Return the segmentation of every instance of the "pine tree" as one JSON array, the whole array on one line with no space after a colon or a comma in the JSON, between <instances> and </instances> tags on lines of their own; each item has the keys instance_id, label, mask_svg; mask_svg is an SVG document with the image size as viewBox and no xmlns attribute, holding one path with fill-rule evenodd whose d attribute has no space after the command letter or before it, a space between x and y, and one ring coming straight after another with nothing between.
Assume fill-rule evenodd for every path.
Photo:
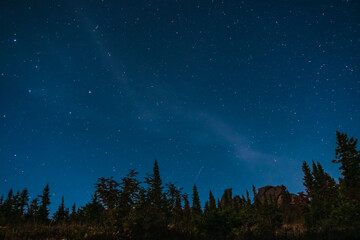
<instances>
[{"instance_id":1,"label":"pine tree","mask_svg":"<svg viewBox=\"0 0 360 240\"><path fill-rule=\"evenodd\" d=\"M69 216L70 221L72 222L76 222L77 220L77 214L78 216L77 212L76 205L77 204L73 203L71 213Z\"/></svg>"},{"instance_id":2,"label":"pine tree","mask_svg":"<svg viewBox=\"0 0 360 240\"><path fill-rule=\"evenodd\" d=\"M188 197L188 196L186 193L182 195L183 201L184 201L184 205L182 215L182 225L184 230L188 231L189 225L190 227L191 214L191 210L190 203Z\"/></svg>"},{"instance_id":3,"label":"pine tree","mask_svg":"<svg viewBox=\"0 0 360 240\"><path fill-rule=\"evenodd\" d=\"M204 210L204 214L208 213L209 211L209 203L207 200L205 203Z\"/></svg>"},{"instance_id":4,"label":"pine tree","mask_svg":"<svg viewBox=\"0 0 360 240\"><path fill-rule=\"evenodd\" d=\"M167 198L167 208L168 219L171 219L172 224L177 224L180 220L182 216L181 196L181 189L178 189L174 184L170 183L171 184L166 184L167 188L166 194Z\"/></svg>"},{"instance_id":5,"label":"pine tree","mask_svg":"<svg viewBox=\"0 0 360 240\"><path fill-rule=\"evenodd\" d=\"M22 213L21 212L21 200L20 193L18 190L17 193L14 195L13 200L12 213L12 217L13 221L19 221L21 217Z\"/></svg>"},{"instance_id":6,"label":"pine tree","mask_svg":"<svg viewBox=\"0 0 360 240\"><path fill-rule=\"evenodd\" d=\"M77 204L73 203L72 210L71 214L75 214L76 212L76 205Z\"/></svg>"},{"instance_id":7,"label":"pine tree","mask_svg":"<svg viewBox=\"0 0 360 240\"><path fill-rule=\"evenodd\" d=\"M337 143L337 147L335 151L335 159L331 162L340 164L339 168L343 177L343 182L347 191L347 193L351 198L355 200L360 198L360 151L357 150L357 139L352 138L348 138L347 134L336 131Z\"/></svg>"},{"instance_id":8,"label":"pine tree","mask_svg":"<svg viewBox=\"0 0 360 240\"><path fill-rule=\"evenodd\" d=\"M314 179L309 166L306 162L307 161L303 161L302 169L304 174L304 179L303 177L304 182L303 184L306 188L306 190L308 197L311 197L313 189L314 183Z\"/></svg>"},{"instance_id":9,"label":"pine tree","mask_svg":"<svg viewBox=\"0 0 360 240\"><path fill-rule=\"evenodd\" d=\"M120 193L121 192L119 188L120 184L111 177L109 178L105 178L101 177L103 178L98 178L98 180L96 184L95 185L96 191L95 189L95 194L97 195L108 211L112 212L119 203Z\"/></svg>"},{"instance_id":10,"label":"pine tree","mask_svg":"<svg viewBox=\"0 0 360 240\"><path fill-rule=\"evenodd\" d=\"M284 185L281 185L281 195L282 197L280 205L280 209L282 213L282 219L284 223L289 223L291 219L291 211L292 213L291 204L291 197L290 193L289 193Z\"/></svg>"},{"instance_id":11,"label":"pine tree","mask_svg":"<svg viewBox=\"0 0 360 240\"><path fill-rule=\"evenodd\" d=\"M319 174L317 165L315 161L312 161L312 173L314 181L313 188L313 192L318 191L318 190L320 186L319 178Z\"/></svg>"},{"instance_id":12,"label":"pine tree","mask_svg":"<svg viewBox=\"0 0 360 240\"><path fill-rule=\"evenodd\" d=\"M132 226L137 225L139 218L142 218L142 213L136 212L142 207L143 203L140 203L142 196L140 196L140 182L136 178L137 174L139 173L132 169L128 173L122 180L121 184L122 188L120 195L119 206L117 209L117 224L120 232L126 232L125 235L130 234L129 232Z\"/></svg>"},{"instance_id":13,"label":"pine tree","mask_svg":"<svg viewBox=\"0 0 360 240\"><path fill-rule=\"evenodd\" d=\"M103 223L104 221L104 214L105 210L103 206L99 201L96 192L92 197L92 198L91 202L86 204L86 206L81 208L79 211L80 218L83 218L84 221L91 224L99 225Z\"/></svg>"},{"instance_id":14,"label":"pine tree","mask_svg":"<svg viewBox=\"0 0 360 240\"><path fill-rule=\"evenodd\" d=\"M253 197L255 199L257 193L256 188L254 185L252 185Z\"/></svg>"},{"instance_id":15,"label":"pine tree","mask_svg":"<svg viewBox=\"0 0 360 240\"><path fill-rule=\"evenodd\" d=\"M153 174L149 175L146 179L146 183L148 184L148 197L149 203L159 209L162 209L164 205L164 199L162 181L160 177L160 174L158 165L157 160L155 160L153 170Z\"/></svg>"},{"instance_id":16,"label":"pine tree","mask_svg":"<svg viewBox=\"0 0 360 240\"><path fill-rule=\"evenodd\" d=\"M248 190L246 190L246 200L248 205L252 204L251 203L250 196Z\"/></svg>"},{"instance_id":17,"label":"pine tree","mask_svg":"<svg viewBox=\"0 0 360 240\"><path fill-rule=\"evenodd\" d=\"M120 196L120 206L126 215L127 214L128 214L131 208L139 198L138 194L140 182L139 183L136 177L138 173L134 170L130 170L128 174L122 180L122 190Z\"/></svg>"},{"instance_id":18,"label":"pine tree","mask_svg":"<svg viewBox=\"0 0 360 240\"><path fill-rule=\"evenodd\" d=\"M49 213L49 208L48 208L50 204L50 192L49 185L47 184L44 189L42 195L38 195L38 196L41 200L41 203L39 207L38 216L40 222L46 223L50 220L48 219Z\"/></svg>"},{"instance_id":19,"label":"pine tree","mask_svg":"<svg viewBox=\"0 0 360 240\"><path fill-rule=\"evenodd\" d=\"M166 196L163 191L163 187L157 160L154 160L153 174L148 174L146 178L145 177L145 182L147 185L146 203L147 207L145 210L144 219L144 227L148 230L146 234L148 235L143 238L151 238L158 239L163 238L163 235L166 230L168 224L169 218L169 209L167 209L167 201Z\"/></svg>"},{"instance_id":20,"label":"pine tree","mask_svg":"<svg viewBox=\"0 0 360 240\"><path fill-rule=\"evenodd\" d=\"M4 209L4 194L2 194L0 200L0 224L1 226L5 224Z\"/></svg>"},{"instance_id":21,"label":"pine tree","mask_svg":"<svg viewBox=\"0 0 360 240\"><path fill-rule=\"evenodd\" d=\"M192 209L192 213L195 214L201 214L201 207L200 200L197 189L196 185L194 183L193 189L192 202L193 200Z\"/></svg>"},{"instance_id":22,"label":"pine tree","mask_svg":"<svg viewBox=\"0 0 360 240\"><path fill-rule=\"evenodd\" d=\"M69 214L69 210L65 208L64 201L64 197L62 197L62 200L60 205L57 211L55 212L54 217L54 221L57 223L62 223L68 220Z\"/></svg>"},{"instance_id":23,"label":"pine tree","mask_svg":"<svg viewBox=\"0 0 360 240\"><path fill-rule=\"evenodd\" d=\"M209 192L209 211L215 211L216 209L216 202L211 190Z\"/></svg>"},{"instance_id":24,"label":"pine tree","mask_svg":"<svg viewBox=\"0 0 360 240\"><path fill-rule=\"evenodd\" d=\"M184 214L185 216L189 216L190 214L191 209L189 200L188 199L188 195L186 194L183 195L184 205Z\"/></svg>"},{"instance_id":25,"label":"pine tree","mask_svg":"<svg viewBox=\"0 0 360 240\"><path fill-rule=\"evenodd\" d=\"M29 197L28 194L28 190L26 188L21 192L20 199L20 207L21 215L24 215L25 213L25 206L28 206Z\"/></svg>"},{"instance_id":26,"label":"pine tree","mask_svg":"<svg viewBox=\"0 0 360 240\"><path fill-rule=\"evenodd\" d=\"M314 188L313 190L313 194L322 199L327 200L335 194L336 188L335 190L336 184L336 183L334 179L327 173L325 171L322 166L319 162L314 162L313 160L313 174L312 172L313 178L313 184Z\"/></svg>"},{"instance_id":27,"label":"pine tree","mask_svg":"<svg viewBox=\"0 0 360 240\"><path fill-rule=\"evenodd\" d=\"M307 227L318 227L324 225L328 220L331 213L334 209L337 199L336 200L337 194L336 183L332 177L327 173L324 170L320 163L313 161L312 164L312 172L311 172L305 161L303 164L304 180L304 186L306 186L308 194L308 198L310 199L310 205L309 212L305 214L305 223Z\"/></svg>"},{"instance_id":28,"label":"pine tree","mask_svg":"<svg viewBox=\"0 0 360 240\"><path fill-rule=\"evenodd\" d=\"M38 198L34 198L31 202L28 210L28 214L27 214L29 218L30 219L34 222L37 222L38 221L39 211L39 200Z\"/></svg>"},{"instance_id":29,"label":"pine tree","mask_svg":"<svg viewBox=\"0 0 360 240\"><path fill-rule=\"evenodd\" d=\"M257 191L255 186L253 185L252 184L253 197L254 205L257 207L259 207L260 203L260 201L258 197L257 196ZM242 202L244 202L243 200Z\"/></svg>"},{"instance_id":30,"label":"pine tree","mask_svg":"<svg viewBox=\"0 0 360 240\"><path fill-rule=\"evenodd\" d=\"M3 207L3 215L6 223L12 222L14 219L14 198L13 191L11 188L8 193L7 197L4 202Z\"/></svg>"},{"instance_id":31,"label":"pine tree","mask_svg":"<svg viewBox=\"0 0 360 240\"><path fill-rule=\"evenodd\" d=\"M168 207L171 212L174 212L179 210L180 208L181 210L181 189L179 189L172 183L168 184L166 184L167 188L166 195L167 195Z\"/></svg>"}]
</instances>

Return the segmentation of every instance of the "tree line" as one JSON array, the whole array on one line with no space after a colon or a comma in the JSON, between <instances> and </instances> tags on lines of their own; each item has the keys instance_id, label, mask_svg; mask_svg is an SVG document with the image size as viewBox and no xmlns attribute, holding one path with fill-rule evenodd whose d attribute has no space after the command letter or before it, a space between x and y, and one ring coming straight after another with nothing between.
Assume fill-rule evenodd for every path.
<instances>
[{"instance_id":1,"label":"tree line","mask_svg":"<svg viewBox=\"0 0 360 240\"><path fill-rule=\"evenodd\" d=\"M0 200L0 237L11 239L27 238L32 239L66 237L70 239L259 239L306 239L324 237L328 239L353 239L360 238L360 152L357 148L357 139L350 138L344 133L336 132L337 142L333 163L338 164L342 175L337 182L325 171L320 163L313 161L309 165L305 160L302 165L304 192L290 195L285 186L281 186L280 198L275 200L270 196L260 194L254 186L252 190L254 195L252 201L247 190L245 195L232 197L232 191L227 189L221 199L216 199L210 190L207 200L202 208L196 184L190 196L172 183L162 184L158 163L155 159L152 173L147 175L142 181L138 180L138 172L130 169L126 176L119 181L113 178L99 178L95 184L95 191L90 202L78 209L74 203L70 211L65 205L63 198L56 212L50 217L50 188L47 184L40 195L30 201L27 188L20 192L9 191L6 197L2 196Z\"/></svg>"}]
</instances>

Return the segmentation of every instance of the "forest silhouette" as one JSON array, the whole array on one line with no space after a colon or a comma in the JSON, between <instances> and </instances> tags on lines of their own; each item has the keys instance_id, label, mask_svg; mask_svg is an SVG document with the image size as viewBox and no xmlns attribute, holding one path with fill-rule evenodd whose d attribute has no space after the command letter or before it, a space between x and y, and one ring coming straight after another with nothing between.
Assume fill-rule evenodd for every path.
<instances>
[{"instance_id":1,"label":"forest silhouette","mask_svg":"<svg viewBox=\"0 0 360 240\"><path fill-rule=\"evenodd\" d=\"M15 193L12 189L0 198L0 239L7 239L195 239L338 239L360 239L360 152L357 148L357 139L350 138L344 133L336 132L337 144L333 163L338 164L341 175L337 182L327 173L319 162L308 163L304 161L302 165L304 191L296 194L290 194L285 186L269 186L257 189L253 186L254 199L251 199L248 191L242 196L232 196L231 188L226 190L221 198L216 200L211 190L203 208L201 205L197 187L193 185L193 193L189 196L172 183L162 184L158 163L155 159L152 173L147 175L142 181L137 178L138 172L130 169L126 176L119 180L112 178L99 178L95 184L95 191L90 202L77 209L75 202L70 211L64 204L64 198L55 213L50 217L50 188L47 184L41 195L29 202L29 195L27 189Z\"/></svg>"}]
</instances>

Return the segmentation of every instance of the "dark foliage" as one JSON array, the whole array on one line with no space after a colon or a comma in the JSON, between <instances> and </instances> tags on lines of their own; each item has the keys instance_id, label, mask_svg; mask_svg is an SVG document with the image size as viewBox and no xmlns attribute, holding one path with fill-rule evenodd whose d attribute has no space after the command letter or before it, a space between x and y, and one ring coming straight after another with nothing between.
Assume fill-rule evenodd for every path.
<instances>
[{"instance_id":1,"label":"dark foliage","mask_svg":"<svg viewBox=\"0 0 360 240\"><path fill-rule=\"evenodd\" d=\"M357 140L337 132L337 145L334 163L340 164L340 169L343 177L337 182L325 171L320 163L313 161L311 167L304 161L302 166L305 191L295 195L288 192L285 186L259 188L258 190L253 186L253 202L248 191L242 196L232 196L232 189L226 189L222 197L216 202L213 192L209 191L209 198L202 209L197 188L194 184L191 198L192 202L191 207L188 195L181 192L183 190L172 183L163 185L158 164L155 159L153 172L142 181L137 180L137 171L132 170L119 182L113 178L99 178L95 185L95 191L90 203L80 208L73 204L71 211L64 205L64 197L52 219L49 219L50 191L48 184L40 195L29 203L28 191L16 192L10 190L7 195L0 198L0 239L169 239L305 239L360 239L359 170L359 152L356 147Z\"/></svg>"}]
</instances>

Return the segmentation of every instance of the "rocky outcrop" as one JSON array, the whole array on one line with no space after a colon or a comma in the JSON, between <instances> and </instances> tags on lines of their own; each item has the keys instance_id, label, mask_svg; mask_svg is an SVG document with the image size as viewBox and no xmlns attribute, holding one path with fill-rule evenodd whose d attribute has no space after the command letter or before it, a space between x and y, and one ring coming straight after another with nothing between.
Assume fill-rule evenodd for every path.
<instances>
[{"instance_id":1,"label":"rocky outcrop","mask_svg":"<svg viewBox=\"0 0 360 240\"><path fill-rule=\"evenodd\" d=\"M240 207L243 203L243 202L239 195L235 195L237 196L234 196L233 201L233 206L236 208L240 208Z\"/></svg>"},{"instance_id":2,"label":"rocky outcrop","mask_svg":"<svg viewBox=\"0 0 360 240\"><path fill-rule=\"evenodd\" d=\"M281 202L280 196L281 196L283 191L283 187L281 186L267 186L259 188L257 193L255 196L255 201L259 201L257 202L263 203L266 201L273 203L277 203L280 204Z\"/></svg>"},{"instance_id":3,"label":"rocky outcrop","mask_svg":"<svg viewBox=\"0 0 360 240\"><path fill-rule=\"evenodd\" d=\"M266 186L258 189L254 199L255 201L263 204L266 201L270 203L275 203L279 205L281 204L283 197L284 199L284 194L288 193L285 186L281 185L282 186ZM293 194L289 194L290 200L292 204L297 195Z\"/></svg>"},{"instance_id":4,"label":"rocky outcrop","mask_svg":"<svg viewBox=\"0 0 360 240\"><path fill-rule=\"evenodd\" d=\"M222 208L228 207L228 206L232 205L232 188L225 190L220 202Z\"/></svg>"},{"instance_id":5,"label":"rocky outcrop","mask_svg":"<svg viewBox=\"0 0 360 240\"><path fill-rule=\"evenodd\" d=\"M281 185L282 186L267 186L259 188L255 195L254 200L255 204L257 202L263 205L266 200L269 203L275 203L278 205L280 205L286 196L293 205L296 200L297 195L288 193L288 192L285 186ZM217 202L220 208L224 209L233 207L238 208L245 204L248 200L245 199L244 196L241 197L237 195L232 198L232 189L230 188L225 190L222 196L220 201Z\"/></svg>"},{"instance_id":6,"label":"rocky outcrop","mask_svg":"<svg viewBox=\"0 0 360 240\"><path fill-rule=\"evenodd\" d=\"M232 190L231 188L225 190L220 202L220 206L223 210L224 209L231 207L239 208L240 206L244 204L243 199L238 195L232 197Z\"/></svg>"}]
</instances>

